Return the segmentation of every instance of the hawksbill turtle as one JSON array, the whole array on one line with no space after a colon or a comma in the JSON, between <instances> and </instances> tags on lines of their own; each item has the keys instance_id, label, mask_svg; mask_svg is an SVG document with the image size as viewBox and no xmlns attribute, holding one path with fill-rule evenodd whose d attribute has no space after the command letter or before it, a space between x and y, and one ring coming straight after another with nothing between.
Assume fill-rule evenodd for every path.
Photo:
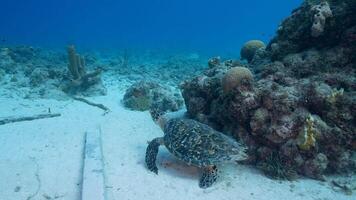
<instances>
[{"instance_id":1,"label":"hawksbill turtle","mask_svg":"<svg viewBox=\"0 0 356 200\"><path fill-rule=\"evenodd\" d=\"M153 139L147 146L145 159L147 168L158 175L158 169L156 163L156 159L160 145L164 145L175 157L189 165L192 165L201 168L203 172L198 184L202 188L208 188L216 181L218 173L217 164L234 161L245 160L246 158L245 147L241 144L233 139L221 133L206 125L191 119L168 119L162 116L156 118L158 123L164 132L164 136ZM155 119L154 115L151 116Z\"/></svg>"}]
</instances>

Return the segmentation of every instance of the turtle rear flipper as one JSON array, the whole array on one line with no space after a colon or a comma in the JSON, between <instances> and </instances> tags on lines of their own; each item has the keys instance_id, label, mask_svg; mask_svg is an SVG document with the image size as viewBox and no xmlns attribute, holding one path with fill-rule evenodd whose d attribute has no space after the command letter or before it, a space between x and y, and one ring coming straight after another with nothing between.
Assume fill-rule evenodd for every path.
<instances>
[{"instance_id":1,"label":"turtle rear flipper","mask_svg":"<svg viewBox=\"0 0 356 200\"><path fill-rule=\"evenodd\" d=\"M145 161L147 166L149 170L157 174L158 174L158 169L156 165L156 160L159 148L160 145L163 144L163 138L154 138L149 144L146 150L146 154Z\"/></svg>"},{"instance_id":2,"label":"turtle rear flipper","mask_svg":"<svg viewBox=\"0 0 356 200\"><path fill-rule=\"evenodd\" d=\"M202 177L201 177L199 182L199 186L204 189L209 187L217 180L218 170L216 166L215 165L213 166L208 166L203 168L203 172Z\"/></svg>"}]
</instances>

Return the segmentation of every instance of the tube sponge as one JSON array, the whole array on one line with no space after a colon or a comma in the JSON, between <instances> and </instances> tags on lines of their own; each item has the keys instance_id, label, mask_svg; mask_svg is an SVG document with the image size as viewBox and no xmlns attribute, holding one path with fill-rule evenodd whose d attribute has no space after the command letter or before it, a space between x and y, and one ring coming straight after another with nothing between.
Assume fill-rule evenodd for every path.
<instances>
[{"instance_id":1,"label":"tube sponge","mask_svg":"<svg viewBox=\"0 0 356 200\"><path fill-rule=\"evenodd\" d=\"M70 72L74 79L75 80L79 79L85 75L86 74L85 69L85 59L78 54L76 52L74 45L70 45L67 50L68 54L69 65L68 67Z\"/></svg>"},{"instance_id":2,"label":"tube sponge","mask_svg":"<svg viewBox=\"0 0 356 200\"><path fill-rule=\"evenodd\" d=\"M313 20L313 24L311 28L311 35L314 37L319 37L324 31L324 30L326 19L333 16L332 12L328 3L325 1L318 5L314 5L311 9L311 11L315 13L314 16Z\"/></svg>"}]
</instances>

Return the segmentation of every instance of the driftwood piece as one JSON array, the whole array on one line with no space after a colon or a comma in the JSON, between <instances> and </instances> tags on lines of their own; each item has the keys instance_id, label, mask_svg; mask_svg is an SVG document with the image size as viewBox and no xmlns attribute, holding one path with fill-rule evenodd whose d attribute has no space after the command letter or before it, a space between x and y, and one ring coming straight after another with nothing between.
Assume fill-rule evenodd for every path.
<instances>
[{"instance_id":1,"label":"driftwood piece","mask_svg":"<svg viewBox=\"0 0 356 200\"><path fill-rule=\"evenodd\" d=\"M0 118L0 125L4 125L5 124L18 122L25 121L30 121L40 119L49 118L58 117L62 115L58 113L53 114L47 113L49 114L40 114L31 116L27 116L13 117Z\"/></svg>"},{"instance_id":2,"label":"driftwood piece","mask_svg":"<svg viewBox=\"0 0 356 200\"><path fill-rule=\"evenodd\" d=\"M98 104L90 101L84 98L79 97L75 97L74 95L73 99L76 99L74 100L80 101L92 106L97 107L105 111L104 115L105 114L107 113L110 112L110 109L104 105L102 104Z\"/></svg>"}]
</instances>

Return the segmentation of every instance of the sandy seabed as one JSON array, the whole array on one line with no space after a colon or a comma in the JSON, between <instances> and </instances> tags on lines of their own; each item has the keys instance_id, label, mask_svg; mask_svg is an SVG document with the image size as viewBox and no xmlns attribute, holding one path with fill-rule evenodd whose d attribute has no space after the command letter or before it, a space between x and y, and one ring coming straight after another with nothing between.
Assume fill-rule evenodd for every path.
<instances>
[{"instance_id":1,"label":"sandy seabed","mask_svg":"<svg viewBox=\"0 0 356 200\"><path fill-rule=\"evenodd\" d=\"M221 174L217 183L210 188L203 190L198 187L200 172L197 168L188 166L176 159L161 146L158 158L159 175L155 175L147 170L144 163L145 151L148 141L163 134L159 128L152 120L148 112L131 111L124 108L120 101L123 97L124 89L108 85L108 96L87 98L95 102L104 104L112 110L104 116L102 110L74 100L65 101L47 100L28 100L14 97L10 98L4 97L0 98L0 117L38 114L48 112L49 107L52 113L62 113L61 117L8 124L0 126L0 200L26 200L57 199L74 200L78 199L134 200L146 199L159 200L201 199L208 200L262 200L266 199L292 200L296 199L340 200L355 199L355 195L349 196L339 191L334 190L329 182L321 182L309 179L300 179L294 182L273 180L266 177L259 171L251 167L238 165L228 165L219 167ZM102 169L97 171L93 170L85 172L85 156L95 145L86 143L85 135L100 132L100 155L92 157L95 162L102 162ZM96 197L82 193L97 191L100 186L103 193L96 193ZM85 178L91 173L95 173L94 178ZM95 182L85 184L82 180ZM96 183L95 180L102 180L102 183ZM83 184L87 186L83 191Z\"/></svg>"}]
</instances>

